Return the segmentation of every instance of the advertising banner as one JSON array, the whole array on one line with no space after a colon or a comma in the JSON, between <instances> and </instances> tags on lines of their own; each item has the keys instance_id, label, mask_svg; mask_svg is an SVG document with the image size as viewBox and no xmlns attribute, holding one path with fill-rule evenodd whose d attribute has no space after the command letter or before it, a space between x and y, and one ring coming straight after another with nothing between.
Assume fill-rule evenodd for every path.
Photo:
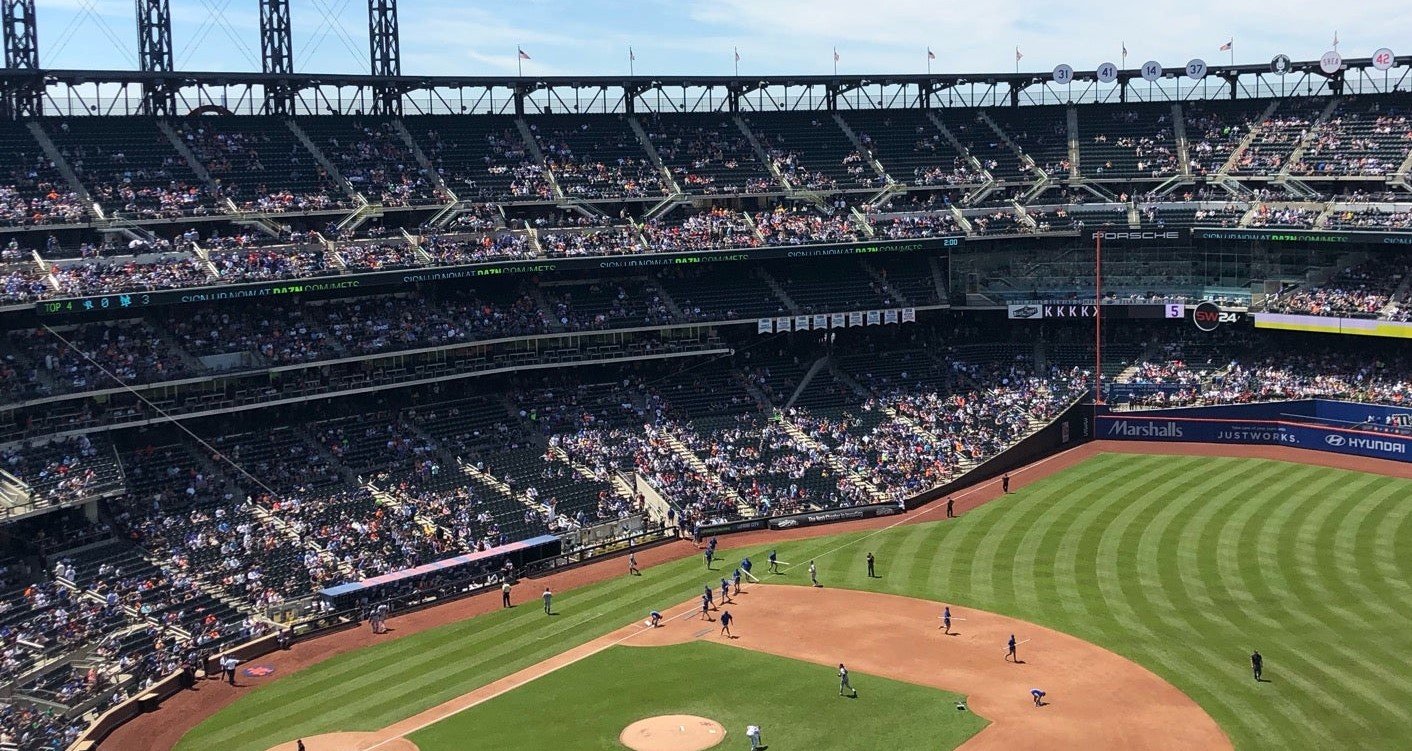
<instances>
[{"instance_id":1,"label":"advertising banner","mask_svg":"<svg viewBox=\"0 0 1412 751\"><path fill-rule=\"evenodd\" d=\"M773 517L768 520L768 528L777 530L857 519L867 519L904 513L905 509L898 503L887 503L832 509L814 512Z\"/></svg>"},{"instance_id":2,"label":"advertising banner","mask_svg":"<svg viewBox=\"0 0 1412 751\"><path fill-rule=\"evenodd\" d=\"M1283 420L1243 420L1175 417L1144 414L1110 414L1098 416L1096 438L1108 440L1174 441L1231 444L1278 445L1405 462L1412 461L1412 436L1393 433L1326 426Z\"/></svg>"}]
</instances>

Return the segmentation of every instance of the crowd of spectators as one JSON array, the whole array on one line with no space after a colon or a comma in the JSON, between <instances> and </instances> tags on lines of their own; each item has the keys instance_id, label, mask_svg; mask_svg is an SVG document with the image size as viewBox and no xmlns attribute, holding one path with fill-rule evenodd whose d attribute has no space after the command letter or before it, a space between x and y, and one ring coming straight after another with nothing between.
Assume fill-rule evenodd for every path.
<instances>
[{"instance_id":1,"label":"crowd of spectators","mask_svg":"<svg viewBox=\"0 0 1412 751\"><path fill-rule=\"evenodd\" d=\"M961 232L954 213L948 209L940 212L881 216L870 215L869 219L875 230L882 238L894 239L955 235Z\"/></svg>"},{"instance_id":2,"label":"crowd of spectators","mask_svg":"<svg viewBox=\"0 0 1412 751\"><path fill-rule=\"evenodd\" d=\"M368 193L373 200L386 206L402 206L436 201L439 192L422 172L412 151L399 137L393 124L389 122L365 123L355 122L350 124L351 130L344 135L330 134L321 146L324 153L358 192Z\"/></svg>"},{"instance_id":3,"label":"crowd of spectators","mask_svg":"<svg viewBox=\"0 0 1412 751\"><path fill-rule=\"evenodd\" d=\"M764 243L756 233L748 216L739 212L724 208L715 208L710 210L693 214L680 221L670 221L659 219L649 220L642 225L642 234L648 249L659 252L758 247Z\"/></svg>"},{"instance_id":4,"label":"crowd of spectators","mask_svg":"<svg viewBox=\"0 0 1412 751\"><path fill-rule=\"evenodd\" d=\"M542 231L538 233L538 241L546 257L567 257L591 255L623 255L645 252L635 228L630 226L621 226L571 231Z\"/></svg>"},{"instance_id":5,"label":"crowd of spectators","mask_svg":"<svg viewBox=\"0 0 1412 751\"><path fill-rule=\"evenodd\" d=\"M1260 203L1248 219L1248 226L1255 227L1264 227L1306 229L1312 228L1320 213L1320 209L1294 206L1275 206L1270 204Z\"/></svg>"},{"instance_id":6,"label":"crowd of spectators","mask_svg":"<svg viewBox=\"0 0 1412 751\"><path fill-rule=\"evenodd\" d=\"M530 259L535 256L527 236L523 233L503 231L476 235L426 235L421 238L420 249L427 254L435 265L458 265L497 261Z\"/></svg>"},{"instance_id":7,"label":"crowd of spectators","mask_svg":"<svg viewBox=\"0 0 1412 751\"><path fill-rule=\"evenodd\" d=\"M87 215L79 195L52 183L38 183L28 195L13 185L0 185L0 223L9 226L28 226L52 224L65 224L84 221Z\"/></svg>"},{"instance_id":8,"label":"crowd of spectators","mask_svg":"<svg viewBox=\"0 0 1412 751\"><path fill-rule=\"evenodd\" d=\"M346 268L352 271L371 271L403 268L424 265L424 261L416 246L407 242L390 241L386 242L351 243L338 245L334 252Z\"/></svg>"},{"instance_id":9,"label":"crowd of spectators","mask_svg":"<svg viewBox=\"0 0 1412 751\"><path fill-rule=\"evenodd\" d=\"M854 242L863 238L863 234L846 212L827 214L808 209L790 209L780 205L773 210L760 212L754 215L754 221L766 245L794 245L837 242Z\"/></svg>"},{"instance_id":10,"label":"crowd of spectators","mask_svg":"<svg viewBox=\"0 0 1412 751\"><path fill-rule=\"evenodd\" d=\"M537 124L530 127L541 143L546 164L566 196L589 199L661 197L667 193L661 174L626 125L614 129L604 122L595 123L583 122L572 128L542 129Z\"/></svg>"},{"instance_id":11,"label":"crowd of spectators","mask_svg":"<svg viewBox=\"0 0 1412 751\"><path fill-rule=\"evenodd\" d=\"M335 273L327 264L324 250L316 244L275 249L259 247L239 250L210 251L208 258L221 280L238 281L260 281L276 279L291 279Z\"/></svg>"},{"instance_id":12,"label":"crowd of spectators","mask_svg":"<svg viewBox=\"0 0 1412 751\"><path fill-rule=\"evenodd\" d=\"M682 190L688 193L710 195L770 192L779 188L760 163L749 141L731 122L718 120L706 125L697 120L654 118L643 123L650 141Z\"/></svg>"},{"instance_id":13,"label":"crowd of spectators","mask_svg":"<svg viewBox=\"0 0 1412 751\"><path fill-rule=\"evenodd\" d=\"M214 282L210 272L200 259L182 254L164 256L149 260L83 261L75 263L56 264L51 267L51 276L57 284L57 295L76 296L142 291L205 285Z\"/></svg>"},{"instance_id":14,"label":"crowd of spectators","mask_svg":"<svg viewBox=\"0 0 1412 751\"><path fill-rule=\"evenodd\" d=\"M1361 210L1348 209L1332 212L1326 222L1330 228L1353 230L1405 230L1412 229L1412 211L1386 211L1369 207Z\"/></svg>"},{"instance_id":15,"label":"crowd of spectators","mask_svg":"<svg viewBox=\"0 0 1412 751\"><path fill-rule=\"evenodd\" d=\"M1321 284L1301 286L1271 296L1267 299L1266 308L1270 312L1367 318L1376 317L1391 303L1393 294L1406 277L1410 266L1406 263L1397 263L1378 260L1343 268Z\"/></svg>"},{"instance_id":16,"label":"crowd of spectators","mask_svg":"<svg viewBox=\"0 0 1412 751\"><path fill-rule=\"evenodd\" d=\"M218 129L201 122L184 121L179 124L177 132L219 188L222 196L230 200L239 210L262 213L317 211L346 207L349 203L347 196L330 180L323 168L305 148L290 138L283 164L266 164L268 153L277 146L269 131L257 127L247 131L224 128Z\"/></svg>"}]
</instances>

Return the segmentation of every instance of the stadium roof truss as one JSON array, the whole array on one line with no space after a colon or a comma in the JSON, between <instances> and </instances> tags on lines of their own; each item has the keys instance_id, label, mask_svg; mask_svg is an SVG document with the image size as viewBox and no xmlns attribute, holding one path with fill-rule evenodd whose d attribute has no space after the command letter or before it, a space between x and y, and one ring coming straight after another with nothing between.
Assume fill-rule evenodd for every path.
<instances>
[{"instance_id":1,"label":"stadium roof truss","mask_svg":"<svg viewBox=\"0 0 1412 751\"><path fill-rule=\"evenodd\" d=\"M1076 72L1071 83L1058 86L1050 73L744 77L726 76L567 76L545 77L377 76L354 74L13 69L0 71L0 92L40 92L45 115L142 115L153 91L173 97L172 113L223 112L238 114L274 114L270 102L288 101L290 115L355 114L385 110L386 96L399 97L403 114L489 114L698 112L1025 106L1114 102L1163 102L1407 91L1412 84L1412 56L1403 56L1388 71L1376 71L1370 58L1346 60L1341 69L1326 75L1315 61L1292 63L1283 75L1272 72L1269 65L1213 66L1200 81L1186 77L1184 67L1165 71L1154 81L1143 80L1139 70L1122 70L1114 83L1100 83L1095 71Z\"/></svg>"}]
</instances>

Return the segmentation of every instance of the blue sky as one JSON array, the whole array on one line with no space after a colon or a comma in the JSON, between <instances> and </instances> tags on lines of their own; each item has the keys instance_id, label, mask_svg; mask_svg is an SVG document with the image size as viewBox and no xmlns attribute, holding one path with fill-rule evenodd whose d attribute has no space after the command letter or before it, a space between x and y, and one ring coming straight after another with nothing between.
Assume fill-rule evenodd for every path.
<instances>
[{"instance_id":1,"label":"blue sky","mask_svg":"<svg viewBox=\"0 0 1412 751\"><path fill-rule=\"evenodd\" d=\"M1197 56L1214 65L1230 58L1217 47L1234 36L1236 62L1264 62L1280 52L1297 59L1316 59L1329 48L1336 30L1344 58L1365 57L1384 45L1401 55L1412 54L1412 15L1405 0L1367 0L1331 6L1326 0L1283 0L1279 4L1246 0L1187 0L1183 3L1074 1L1067 4L996 0L978 4L940 0L636 0L507 0L401 0L403 72L410 74L513 75L517 44L531 54L524 73L606 75L627 73L629 45L636 51L638 74L730 74L733 46L740 49L742 74L830 72L834 47L838 48L840 73L925 72L927 47L935 51L934 72L1013 71L1015 45L1023 51L1022 69L1040 71L1064 62L1084 71L1119 58L1120 43L1126 42L1130 69L1150 58L1174 68ZM136 39L133 0L37 0L41 64L53 68L135 68ZM184 70L259 70L257 0L171 0L177 68ZM296 69L308 72L367 72L366 0L292 0Z\"/></svg>"}]
</instances>

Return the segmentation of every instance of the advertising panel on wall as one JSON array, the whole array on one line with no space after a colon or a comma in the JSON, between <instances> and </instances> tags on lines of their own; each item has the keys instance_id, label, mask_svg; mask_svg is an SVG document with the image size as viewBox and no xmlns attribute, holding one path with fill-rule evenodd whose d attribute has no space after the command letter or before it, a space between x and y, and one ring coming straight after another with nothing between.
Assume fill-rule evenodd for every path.
<instances>
[{"instance_id":1,"label":"advertising panel on wall","mask_svg":"<svg viewBox=\"0 0 1412 751\"><path fill-rule=\"evenodd\" d=\"M1268 313L1253 313L1254 328L1324 333L1397 338L1412 338L1412 322L1393 321L1376 319Z\"/></svg>"},{"instance_id":2,"label":"advertising panel on wall","mask_svg":"<svg viewBox=\"0 0 1412 751\"><path fill-rule=\"evenodd\" d=\"M1286 420L1245 420L1164 416L1141 413L1099 415L1097 419L1097 437L1106 440L1172 441L1256 445L1278 445L1405 462L1412 461L1412 436L1360 429L1341 428Z\"/></svg>"}]
</instances>

